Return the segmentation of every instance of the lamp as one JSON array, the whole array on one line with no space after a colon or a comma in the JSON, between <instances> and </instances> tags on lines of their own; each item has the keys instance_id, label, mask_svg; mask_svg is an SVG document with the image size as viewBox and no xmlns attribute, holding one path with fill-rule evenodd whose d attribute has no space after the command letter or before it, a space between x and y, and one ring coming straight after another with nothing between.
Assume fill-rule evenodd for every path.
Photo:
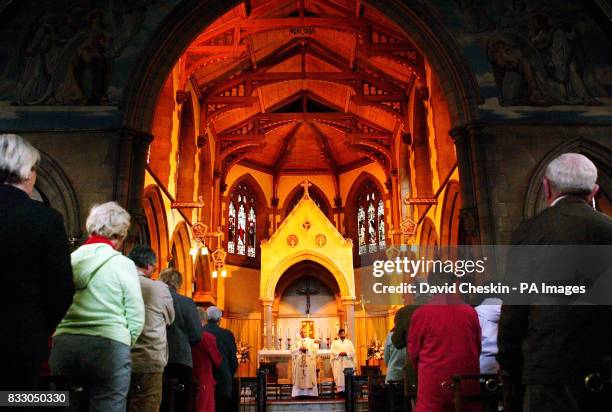
<instances>
[{"instance_id":1,"label":"lamp","mask_svg":"<svg viewBox=\"0 0 612 412\"><path fill-rule=\"evenodd\" d=\"M222 248L221 243L222 233L219 227L216 232L209 232L207 225L201 222L196 222L192 227L192 236L197 245L190 249L190 254L195 257L199 254L205 256L209 254L209 250L206 244L205 239L208 237L213 237L217 239L216 248L211 254L214 266L214 270L211 274L212 278L218 278L219 274L223 278L227 278L227 270L224 268L227 252Z\"/></svg>"}]
</instances>

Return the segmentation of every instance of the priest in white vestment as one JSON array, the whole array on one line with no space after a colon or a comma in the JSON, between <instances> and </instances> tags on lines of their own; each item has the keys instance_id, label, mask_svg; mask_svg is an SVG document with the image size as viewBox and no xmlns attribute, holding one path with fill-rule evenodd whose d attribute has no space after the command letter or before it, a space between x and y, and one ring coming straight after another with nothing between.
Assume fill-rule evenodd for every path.
<instances>
[{"instance_id":1,"label":"priest in white vestment","mask_svg":"<svg viewBox=\"0 0 612 412\"><path fill-rule=\"evenodd\" d=\"M292 380L293 384L292 393L292 397L303 396L310 396L317 397L318 395L316 364L318 346L313 339L306 336L306 329L301 329L300 335L292 346Z\"/></svg>"},{"instance_id":2,"label":"priest in white vestment","mask_svg":"<svg viewBox=\"0 0 612 412\"><path fill-rule=\"evenodd\" d=\"M346 338L345 330L340 328L338 335L339 338L332 343L330 351L331 353L331 361L333 374L337 392L344 392L345 388L344 368L354 368L355 350L351 341Z\"/></svg>"}]
</instances>

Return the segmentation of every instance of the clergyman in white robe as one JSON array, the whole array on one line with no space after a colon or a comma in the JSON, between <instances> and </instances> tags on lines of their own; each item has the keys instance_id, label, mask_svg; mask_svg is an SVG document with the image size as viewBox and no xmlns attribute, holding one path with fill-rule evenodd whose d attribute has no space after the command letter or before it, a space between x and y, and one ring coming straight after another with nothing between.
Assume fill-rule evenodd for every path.
<instances>
[{"instance_id":1,"label":"clergyman in white robe","mask_svg":"<svg viewBox=\"0 0 612 412\"><path fill-rule=\"evenodd\" d=\"M341 331L340 338L335 340L332 344L330 348L332 369L337 392L344 392L345 388L344 368L354 368L355 350L352 342L344 337L344 331Z\"/></svg>"},{"instance_id":2,"label":"clergyman in white robe","mask_svg":"<svg viewBox=\"0 0 612 412\"><path fill-rule=\"evenodd\" d=\"M304 332L297 338L292 346L292 397L303 396L310 396L317 397L318 393L316 368L317 352L318 346L313 339L306 337Z\"/></svg>"}]
</instances>

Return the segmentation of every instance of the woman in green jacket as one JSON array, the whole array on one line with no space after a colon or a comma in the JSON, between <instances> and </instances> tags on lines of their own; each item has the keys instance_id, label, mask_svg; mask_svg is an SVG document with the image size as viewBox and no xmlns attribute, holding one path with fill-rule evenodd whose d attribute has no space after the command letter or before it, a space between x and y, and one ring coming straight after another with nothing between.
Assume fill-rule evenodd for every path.
<instances>
[{"instance_id":1,"label":"woman in green jacket","mask_svg":"<svg viewBox=\"0 0 612 412\"><path fill-rule=\"evenodd\" d=\"M133 262L119 252L128 231L130 220L129 214L114 201L92 207L86 223L89 239L71 255L75 293L72 304L56 330L50 361L52 372L67 377L71 383L85 386L89 393L89 411L125 411L131 371L130 351L142 331L145 316L144 307L137 271Z\"/></svg>"}]
</instances>

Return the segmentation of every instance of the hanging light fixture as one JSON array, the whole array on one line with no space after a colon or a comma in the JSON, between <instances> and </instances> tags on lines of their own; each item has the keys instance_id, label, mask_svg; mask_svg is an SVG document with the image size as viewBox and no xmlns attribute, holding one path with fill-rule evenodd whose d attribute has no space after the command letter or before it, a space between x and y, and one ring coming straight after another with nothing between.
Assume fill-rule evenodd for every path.
<instances>
[{"instance_id":1,"label":"hanging light fixture","mask_svg":"<svg viewBox=\"0 0 612 412\"><path fill-rule=\"evenodd\" d=\"M195 243L194 247L191 248L190 253L194 258L200 255L205 256L209 254L209 249L206 244L206 237L213 237L217 239L216 248L211 254L214 266L214 270L211 274L212 278L218 278L220 276L226 279L227 275L227 270L224 268L227 252L222 248L221 243L222 234L219 227L216 232L209 232L207 225L201 222L197 222L191 227L192 237Z\"/></svg>"}]
</instances>

